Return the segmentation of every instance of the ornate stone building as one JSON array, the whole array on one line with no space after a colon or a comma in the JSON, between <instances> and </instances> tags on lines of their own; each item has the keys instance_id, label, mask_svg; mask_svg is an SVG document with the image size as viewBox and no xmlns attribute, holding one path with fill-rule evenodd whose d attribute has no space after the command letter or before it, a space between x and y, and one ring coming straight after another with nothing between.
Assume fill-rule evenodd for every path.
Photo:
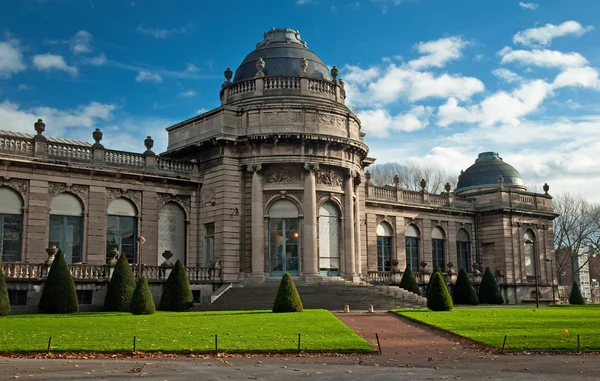
<instances>
[{"instance_id":1,"label":"ornate stone building","mask_svg":"<svg viewBox=\"0 0 600 381\"><path fill-rule=\"evenodd\" d=\"M35 306L47 268L53 245L62 249L69 261L82 301L100 305L116 251L123 254L152 280L156 298L167 267L178 258L184 262L199 301L210 302L232 286L259 284L288 272L307 284L317 284L325 290L332 281L389 283L409 265L425 283L434 265L442 268L451 284L459 268L466 268L477 282L479 270L488 266L495 272L509 302L518 302L535 298L535 286L545 300L552 294L550 269L545 260L552 258L552 200L548 194L528 193L518 172L493 153L484 153L459 178L458 189L436 195L421 191L402 190L397 186L373 187L365 170L372 163L358 117L346 106L344 84L335 65L330 71L293 29L271 29L234 73L227 68L220 95L221 106L168 128L168 150L158 156L152 151L153 140L145 139L145 153L120 152L103 147L101 130L93 131L94 144L44 136L45 126L41 119L35 125L36 136L0 130L0 260L8 275L13 303Z\"/></svg>"}]
</instances>

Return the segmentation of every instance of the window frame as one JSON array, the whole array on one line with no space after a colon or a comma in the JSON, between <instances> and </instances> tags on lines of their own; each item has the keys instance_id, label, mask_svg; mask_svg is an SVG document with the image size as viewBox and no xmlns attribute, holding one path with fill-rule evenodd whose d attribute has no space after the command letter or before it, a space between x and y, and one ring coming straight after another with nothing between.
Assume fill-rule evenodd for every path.
<instances>
[{"instance_id":1,"label":"window frame","mask_svg":"<svg viewBox=\"0 0 600 381\"><path fill-rule=\"evenodd\" d=\"M212 266L214 261L214 247L215 229L214 222L204 224L204 266Z\"/></svg>"}]
</instances>

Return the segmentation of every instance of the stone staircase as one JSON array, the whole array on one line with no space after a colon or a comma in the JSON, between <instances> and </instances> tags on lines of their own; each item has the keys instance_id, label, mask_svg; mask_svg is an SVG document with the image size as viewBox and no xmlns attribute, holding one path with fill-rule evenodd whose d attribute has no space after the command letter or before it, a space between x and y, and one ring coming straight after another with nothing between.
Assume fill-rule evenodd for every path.
<instances>
[{"instance_id":1,"label":"stone staircase","mask_svg":"<svg viewBox=\"0 0 600 381\"><path fill-rule=\"evenodd\" d=\"M304 283L299 280L294 280L305 309L324 309L336 311L342 311L345 305L349 305L351 311L368 311L370 304L377 310L388 310L396 308L417 308L426 306L426 299L396 286L378 285L363 283L359 284L341 280L332 280L315 283ZM211 304L205 304L197 306L193 309L208 311L213 310L271 310L272 306L279 284L279 280L268 280L263 283L254 285L236 286L230 288Z\"/></svg>"}]
</instances>

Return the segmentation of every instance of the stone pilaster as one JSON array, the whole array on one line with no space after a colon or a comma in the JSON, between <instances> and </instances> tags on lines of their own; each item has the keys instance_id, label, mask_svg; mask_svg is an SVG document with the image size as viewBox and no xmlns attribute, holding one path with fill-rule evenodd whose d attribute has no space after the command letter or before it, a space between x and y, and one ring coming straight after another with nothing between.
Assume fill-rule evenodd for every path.
<instances>
[{"instance_id":1,"label":"stone pilaster","mask_svg":"<svg viewBox=\"0 0 600 381\"><path fill-rule=\"evenodd\" d=\"M344 236L345 258L344 257L345 265L345 277L351 280L357 276L356 269L356 259L354 221L354 181L355 171L350 170L344 182L345 204L344 228L345 232Z\"/></svg>"},{"instance_id":2,"label":"stone pilaster","mask_svg":"<svg viewBox=\"0 0 600 381\"><path fill-rule=\"evenodd\" d=\"M315 277L319 275L317 241L317 232L318 226L317 222L316 199L316 182L315 173L319 168L319 164L310 164L306 163L304 168L308 171L305 175L303 208L304 212L304 235L302 241L302 273L305 277Z\"/></svg>"},{"instance_id":3,"label":"stone pilaster","mask_svg":"<svg viewBox=\"0 0 600 381\"><path fill-rule=\"evenodd\" d=\"M360 220L361 218L360 203L361 201L359 196L360 190L359 192L358 184L356 184L356 191L354 194L354 234L356 266L356 275L359 276L362 274L361 241ZM360 180L360 174L356 174L356 176L352 180L352 186L355 190L355 180Z\"/></svg>"},{"instance_id":4,"label":"stone pilaster","mask_svg":"<svg viewBox=\"0 0 600 381\"><path fill-rule=\"evenodd\" d=\"M262 177L259 173L263 167L259 164L246 167L252 173L251 210L251 264L252 270L251 277L261 281L264 280L265 275L264 271L265 267L265 254L264 250L265 246L264 237L264 214Z\"/></svg>"}]
</instances>

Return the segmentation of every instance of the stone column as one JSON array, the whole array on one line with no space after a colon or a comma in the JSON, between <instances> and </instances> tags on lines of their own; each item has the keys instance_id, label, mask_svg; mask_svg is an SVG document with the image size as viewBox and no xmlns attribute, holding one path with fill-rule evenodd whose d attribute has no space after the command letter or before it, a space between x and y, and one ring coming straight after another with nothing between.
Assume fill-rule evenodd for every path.
<instances>
[{"instance_id":1,"label":"stone column","mask_svg":"<svg viewBox=\"0 0 600 381\"><path fill-rule=\"evenodd\" d=\"M344 225L345 235L344 240L345 256L344 260L345 264L345 277L350 280L354 279L356 276L356 261L354 221L355 218L354 213L354 183L353 178L356 172L349 170L347 176L344 181L344 197L345 203L344 210L345 208Z\"/></svg>"},{"instance_id":2,"label":"stone column","mask_svg":"<svg viewBox=\"0 0 600 381\"><path fill-rule=\"evenodd\" d=\"M355 236L354 240L355 244L356 271L356 275L359 276L362 274L361 239L360 220L361 215L360 208L360 202L361 200L359 196L360 192L358 188L360 184L360 174L356 173L356 175L353 180L353 187L356 186L356 191L354 194L354 224Z\"/></svg>"},{"instance_id":3,"label":"stone column","mask_svg":"<svg viewBox=\"0 0 600 381\"><path fill-rule=\"evenodd\" d=\"M251 237L252 259L251 264L252 268L252 272L250 277L260 281L265 279L264 268L265 264L264 260L265 256L264 249L264 214L262 177L259 173L263 167L259 164L246 167L252 174L251 216Z\"/></svg>"},{"instance_id":4,"label":"stone column","mask_svg":"<svg viewBox=\"0 0 600 381\"><path fill-rule=\"evenodd\" d=\"M306 163L304 168L308 171L305 176L304 187L304 199L303 203L304 217L304 235L302 241L301 253L302 259L302 273L305 278L315 277L319 275L317 240L317 230L316 191L316 184L315 173L319 168L319 164L310 164Z\"/></svg>"}]
</instances>

